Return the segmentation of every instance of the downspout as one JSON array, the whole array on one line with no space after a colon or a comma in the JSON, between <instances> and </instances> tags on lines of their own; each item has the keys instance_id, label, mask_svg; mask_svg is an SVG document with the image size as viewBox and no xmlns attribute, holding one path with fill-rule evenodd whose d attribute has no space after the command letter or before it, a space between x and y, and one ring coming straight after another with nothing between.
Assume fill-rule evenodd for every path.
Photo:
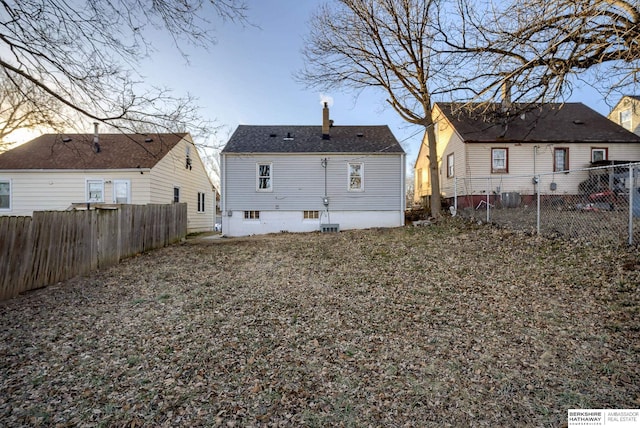
<instances>
[{"instance_id":1,"label":"downspout","mask_svg":"<svg viewBox=\"0 0 640 428\"><path fill-rule=\"evenodd\" d=\"M400 219L400 225L403 226L405 225L406 198L406 155L403 153L400 158L401 164L401 186Z\"/></svg>"},{"instance_id":2,"label":"downspout","mask_svg":"<svg viewBox=\"0 0 640 428\"><path fill-rule=\"evenodd\" d=\"M222 222L224 222L225 216L227 210L226 201L226 193L227 195L226 186L226 155L222 154L220 155L221 171L221 187L220 191L221 195L221 210ZM222 227L222 234L224 234L224 227ZM229 223L229 221L226 222Z\"/></svg>"}]
</instances>

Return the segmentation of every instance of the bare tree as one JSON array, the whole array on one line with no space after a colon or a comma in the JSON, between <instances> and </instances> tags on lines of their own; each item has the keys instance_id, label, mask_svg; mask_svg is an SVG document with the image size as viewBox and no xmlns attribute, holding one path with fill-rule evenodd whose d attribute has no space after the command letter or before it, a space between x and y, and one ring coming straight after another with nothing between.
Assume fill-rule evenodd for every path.
<instances>
[{"instance_id":1,"label":"bare tree","mask_svg":"<svg viewBox=\"0 0 640 428\"><path fill-rule=\"evenodd\" d=\"M14 79L20 79L15 77L11 81L6 74L0 70L0 152L7 149L9 145L15 142L11 137L16 131L24 128L43 127L54 130L61 128L62 122L59 117L52 114L52 109L60 108L59 104L50 98L45 96L32 84L28 82L20 82L20 92L15 88Z\"/></svg>"},{"instance_id":2,"label":"bare tree","mask_svg":"<svg viewBox=\"0 0 640 428\"><path fill-rule=\"evenodd\" d=\"M514 86L513 101L525 104L564 100L570 96L576 83L584 82L594 87L606 96L618 90L636 85L640 66L640 3L636 0L538 0L491 3L478 3L482 9L474 9L472 3L458 0L458 13L463 18L455 32L440 30L441 36L452 52L463 57L465 64L457 78L461 92L466 92L467 99L482 100L497 96L506 81Z\"/></svg>"},{"instance_id":3,"label":"bare tree","mask_svg":"<svg viewBox=\"0 0 640 428\"><path fill-rule=\"evenodd\" d=\"M308 85L326 90L337 88L350 89L358 92L370 88L378 88L386 94L388 104L406 121L424 127L423 144L428 144L431 190L430 206L432 215L439 216L441 207L437 152L432 111L432 97L452 90L446 79L447 68L452 65L447 58L436 51L436 38L439 25L440 2L435 0L336 0L329 5L321 6L311 19L310 32L306 40L304 49L305 67L296 77Z\"/></svg>"},{"instance_id":4,"label":"bare tree","mask_svg":"<svg viewBox=\"0 0 640 428\"><path fill-rule=\"evenodd\" d=\"M213 41L211 19L218 17L228 20L245 21L246 7L243 0L196 0L192 1L158 0L151 2L140 0L96 0L89 2L58 0L15 0L2 2L0 6L0 67L17 94L33 93L56 102L47 105L40 103L34 113L46 117L56 117L58 105L77 112L88 120L109 124L123 130L133 130L138 126L152 124L165 127L174 120L191 125L198 119L192 104L193 97L176 97L167 89L143 89L135 70L140 60L150 55L155 49L148 34L160 31L169 35L178 49L184 42L207 48Z\"/></svg>"}]
</instances>

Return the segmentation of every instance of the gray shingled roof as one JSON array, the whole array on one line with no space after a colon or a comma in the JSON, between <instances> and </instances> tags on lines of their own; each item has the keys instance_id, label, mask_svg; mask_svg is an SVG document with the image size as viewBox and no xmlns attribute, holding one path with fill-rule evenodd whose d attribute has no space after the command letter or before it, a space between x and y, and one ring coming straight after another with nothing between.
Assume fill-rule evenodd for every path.
<instances>
[{"instance_id":1,"label":"gray shingled roof","mask_svg":"<svg viewBox=\"0 0 640 428\"><path fill-rule=\"evenodd\" d=\"M479 105L474 105L468 110L460 110L458 105L451 103L437 103L437 105L466 143L506 142L547 143L614 143L640 143L640 137L627 130L600 114L581 103L552 103L534 107L524 113L524 119L519 115L514 117L504 125L504 121L492 115L480 114ZM494 104L488 109L495 113L501 109L501 104Z\"/></svg>"},{"instance_id":2,"label":"gray shingled roof","mask_svg":"<svg viewBox=\"0 0 640 428\"><path fill-rule=\"evenodd\" d=\"M236 130L221 153L371 153L375 152L388 153L405 153L388 126L335 126L330 128L330 139L322 139L322 126L264 126L240 125Z\"/></svg>"},{"instance_id":3,"label":"gray shingled roof","mask_svg":"<svg viewBox=\"0 0 640 428\"><path fill-rule=\"evenodd\" d=\"M188 134L183 133L176 134L99 134L100 153L96 153L93 147L94 134L45 134L0 155L0 169L116 169L151 168Z\"/></svg>"}]
</instances>

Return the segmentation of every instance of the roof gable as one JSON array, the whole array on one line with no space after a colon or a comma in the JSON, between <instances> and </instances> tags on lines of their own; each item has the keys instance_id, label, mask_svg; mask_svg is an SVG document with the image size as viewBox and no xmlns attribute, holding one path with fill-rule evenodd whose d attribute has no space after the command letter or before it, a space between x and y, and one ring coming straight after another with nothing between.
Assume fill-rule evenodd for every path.
<instances>
[{"instance_id":1,"label":"roof gable","mask_svg":"<svg viewBox=\"0 0 640 428\"><path fill-rule=\"evenodd\" d=\"M98 134L100 151L94 150L94 134L45 134L0 155L0 169L121 169L152 168L183 139L188 137L188 133L166 134Z\"/></svg>"},{"instance_id":2,"label":"roof gable","mask_svg":"<svg viewBox=\"0 0 640 428\"><path fill-rule=\"evenodd\" d=\"M405 153L395 137L386 125L376 126L335 126L330 128L330 139L323 139L321 126L266 126L240 125L236 130L221 153L372 153L376 152L385 153Z\"/></svg>"},{"instance_id":3,"label":"roof gable","mask_svg":"<svg viewBox=\"0 0 640 428\"><path fill-rule=\"evenodd\" d=\"M581 103L553 103L534 106L521 115L508 118L500 114L501 104L494 103L484 110L485 114L480 113L479 103L467 109L457 108L462 105L451 103L436 103L437 107L465 142L487 142L576 143L640 143L640 137L632 133Z\"/></svg>"}]
</instances>

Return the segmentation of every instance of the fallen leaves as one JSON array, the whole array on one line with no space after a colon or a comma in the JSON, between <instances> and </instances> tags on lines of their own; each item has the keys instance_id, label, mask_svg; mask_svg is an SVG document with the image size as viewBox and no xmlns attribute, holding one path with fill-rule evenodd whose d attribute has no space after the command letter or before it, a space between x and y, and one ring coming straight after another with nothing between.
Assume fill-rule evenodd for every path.
<instances>
[{"instance_id":1,"label":"fallen leaves","mask_svg":"<svg viewBox=\"0 0 640 428\"><path fill-rule=\"evenodd\" d=\"M141 255L108 270L0 303L0 424L11 426L43 425L192 426L426 426L559 426L569 408L636 407L640 391L640 349L636 343L640 322L638 254L616 247L597 248L449 220L427 227L342 232L338 234L289 234L210 241L194 241Z\"/></svg>"}]
</instances>

